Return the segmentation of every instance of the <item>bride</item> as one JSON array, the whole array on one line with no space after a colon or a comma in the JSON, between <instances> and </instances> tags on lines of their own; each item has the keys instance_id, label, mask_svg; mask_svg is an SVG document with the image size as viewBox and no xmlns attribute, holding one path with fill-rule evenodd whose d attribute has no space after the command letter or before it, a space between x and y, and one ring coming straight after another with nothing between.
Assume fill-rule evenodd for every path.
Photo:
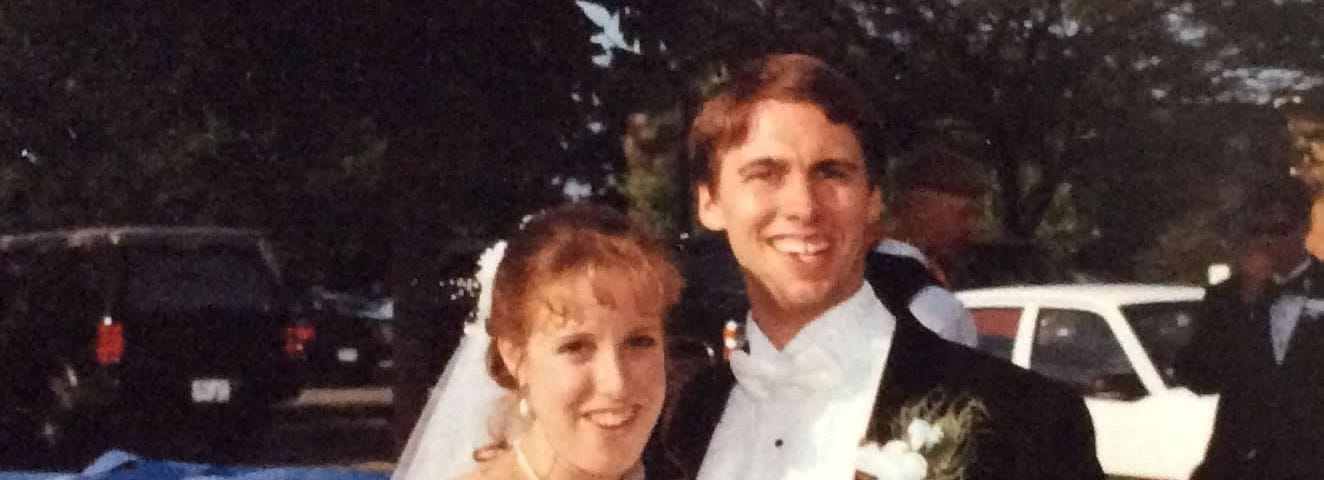
<instances>
[{"instance_id":1,"label":"bride","mask_svg":"<svg viewBox=\"0 0 1324 480\"><path fill-rule=\"evenodd\" d=\"M679 295L680 277L668 257L667 248L651 240L622 215L600 206L572 205L549 210L530 219L508 245L498 244L481 257L479 313L443 374L404 451L391 480L497 479L642 478L640 455L662 408L666 378L662 320Z\"/></svg>"}]
</instances>

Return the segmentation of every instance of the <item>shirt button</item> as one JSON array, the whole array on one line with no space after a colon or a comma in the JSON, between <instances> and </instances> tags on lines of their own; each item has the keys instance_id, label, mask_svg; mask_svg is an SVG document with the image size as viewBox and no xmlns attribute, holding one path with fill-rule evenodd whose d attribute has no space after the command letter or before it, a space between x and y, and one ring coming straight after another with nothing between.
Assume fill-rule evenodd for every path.
<instances>
[{"instance_id":1,"label":"shirt button","mask_svg":"<svg viewBox=\"0 0 1324 480\"><path fill-rule=\"evenodd\" d=\"M784 443L782 439L779 438L774 441L774 446L778 448L782 447Z\"/></svg>"}]
</instances>

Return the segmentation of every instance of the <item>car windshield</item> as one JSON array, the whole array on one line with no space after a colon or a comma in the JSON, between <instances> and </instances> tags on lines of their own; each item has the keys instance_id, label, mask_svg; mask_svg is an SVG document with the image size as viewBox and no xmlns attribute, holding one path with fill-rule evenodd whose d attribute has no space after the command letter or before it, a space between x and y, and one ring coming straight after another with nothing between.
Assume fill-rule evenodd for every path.
<instances>
[{"instance_id":1,"label":"car windshield","mask_svg":"<svg viewBox=\"0 0 1324 480\"><path fill-rule=\"evenodd\" d=\"M1128 305L1121 308L1122 312L1167 385L1172 387L1181 386L1175 375L1174 363L1179 352L1191 339L1195 320L1195 313L1199 305L1199 301L1182 301Z\"/></svg>"},{"instance_id":2,"label":"car windshield","mask_svg":"<svg viewBox=\"0 0 1324 480\"><path fill-rule=\"evenodd\" d=\"M256 247L223 245L192 248L151 247L131 249L127 255L128 273L125 301L128 308L138 311L181 311L206 309L269 310L274 305L276 285L273 272L268 268Z\"/></svg>"}]
</instances>

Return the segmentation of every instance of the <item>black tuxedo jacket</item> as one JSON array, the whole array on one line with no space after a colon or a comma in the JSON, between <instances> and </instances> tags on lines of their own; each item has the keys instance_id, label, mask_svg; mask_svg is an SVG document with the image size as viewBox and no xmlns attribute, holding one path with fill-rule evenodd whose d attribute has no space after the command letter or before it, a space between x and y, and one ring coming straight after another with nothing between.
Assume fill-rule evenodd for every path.
<instances>
[{"instance_id":1,"label":"black tuxedo jacket","mask_svg":"<svg viewBox=\"0 0 1324 480\"><path fill-rule=\"evenodd\" d=\"M982 353L941 339L918 323L906 308L891 308L897 319L897 326L866 437L880 444L905 434L886 428L900 407L936 392L952 395L967 395L984 403L988 417L976 427L973 439L974 457L965 475L968 480L1001 479L1061 479L1100 480L1104 478L1096 458L1093 427L1080 396L1038 375ZM696 476L735 382L728 363L723 362L698 375L672 399L644 454L648 478L652 480L688 479Z\"/></svg>"},{"instance_id":2,"label":"black tuxedo jacket","mask_svg":"<svg viewBox=\"0 0 1324 480\"><path fill-rule=\"evenodd\" d=\"M1324 367L1324 312L1304 310L1292 336L1283 363L1278 365L1273 355L1269 315L1269 308L1279 295L1288 294L1324 302L1324 265L1314 261L1303 275L1281 287L1280 291L1258 304L1245 304L1239 294L1241 278L1236 277L1208 289L1192 341L1183 351L1176 364L1178 378L1198 393L1221 393L1213 431L1204 462L1194 477L1201 480L1224 479L1286 479L1319 478L1324 471Z\"/></svg>"}]
</instances>

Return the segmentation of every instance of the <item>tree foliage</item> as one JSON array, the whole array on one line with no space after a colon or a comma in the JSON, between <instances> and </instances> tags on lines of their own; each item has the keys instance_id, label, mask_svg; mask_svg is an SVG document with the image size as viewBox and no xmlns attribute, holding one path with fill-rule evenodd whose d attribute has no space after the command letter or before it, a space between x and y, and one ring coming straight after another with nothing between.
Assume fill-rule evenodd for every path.
<instances>
[{"instance_id":1,"label":"tree foliage","mask_svg":"<svg viewBox=\"0 0 1324 480\"><path fill-rule=\"evenodd\" d=\"M861 81L888 124L879 141L896 157L924 142L943 141L988 164L997 175L996 220L1001 235L1087 252L1126 276L1138 272L1150 279L1188 278L1221 247L1212 229L1234 205L1244 179L1285 169L1288 161L1282 120L1248 86L1307 88L1324 76L1324 13L1314 1L1054 0L603 0L593 3L618 21L623 44L605 48L588 40L604 33L571 1L252 2L239 0L175 5L117 1L13 0L0 3L0 227L7 232L96 223L231 224L269 229L285 245L292 269L302 281L323 282L348 269L365 278L388 278L406 336L404 365L424 364L415 379L429 379L459 327L438 333L422 326L447 317L442 281L460 269L451 260L510 230L520 216L561 199L567 185L587 184L600 200L627 195L637 215L668 237L693 229L682 141L699 103L734 65L770 52L798 51L819 55Z\"/></svg>"},{"instance_id":2,"label":"tree foliage","mask_svg":"<svg viewBox=\"0 0 1324 480\"><path fill-rule=\"evenodd\" d=\"M811 52L843 67L866 84L890 127L885 140L899 154L917 143L936 139L955 144L995 168L1000 188L999 209L1002 227L1012 236L1033 237L1060 185L1104 143L1126 126L1115 122L1120 115L1211 93L1197 86L1205 79L1197 74L1202 52L1178 40L1165 16L1180 6L1163 2L1111 2L1106 5L1059 1L842 1L825 2L715 0L685 3L641 2L633 27L644 40L644 57L652 49L669 70L689 71L689 81L678 84L691 103L703 91L699 85L736 63L771 51Z\"/></svg>"},{"instance_id":3,"label":"tree foliage","mask_svg":"<svg viewBox=\"0 0 1324 480\"><path fill-rule=\"evenodd\" d=\"M1216 52L1228 68L1261 68L1290 69L1317 76L1324 72L1324 23L1324 11L1316 0L1282 0L1269 2L1241 1L1206 2L1192 1L1184 5L1184 9L1198 24L1201 43Z\"/></svg>"},{"instance_id":4,"label":"tree foliage","mask_svg":"<svg viewBox=\"0 0 1324 480\"><path fill-rule=\"evenodd\" d=\"M802 51L828 59L864 83L889 125L883 141L895 156L929 140L947 143L988 164L996 174L995 223L1003 237L1046 240L1060 248L1110 252L1122 275L1130 275L1129 260L1171 224L1173 209L1227 208L1225 196L1209 191L1229 186L1250 164L1275 172L1284 166L1278 134L1282 126L1266 106L1239 106L1250 97L1229 72L1246 66L1312 69L1318 53L1302 46L1313 45L1322 29L1318 12L1304 13L1302 2L1221 2L1221 9L1181 0L1098 2L1063 0L966 0L876 1L709 0L690 2L608 1L622 12L626 31L641 41L642 70L660 80L631 82L672 87L660 104L638 104L652 112L682 111L687 119L708 88L735 64L769 52ZM1260 18L1276 18L1239 49L1238 32L1254 27L1250 21L1225 21L1252 11ZM643 202L675 209L665 217L681 215L689 199L682 188L680 197L669 202ZM656 115L661 125L683 130L666 115ZM1292 50L1272 47L1293 42ZM1250 56L1250 50L1276 53Z\"/></svg>"},{"instance_id":5,"label":"tree foliage","mask_svg":"<svg viewBox=\"0 0 1324 480\"><path fill-rule=\"evenodd\" d=\"M518 2L488 2L478 7L444 2L399 2L381 6L352 2L216 2L194 6L159 6L136 2L18 1L0 6L0 72L6 86L0 110L2 228L11 231L94 223L223 223L272 229L309 262L298 261L315 281L347 250L375 250L380 257L394 228L436 222L429 241L441 242L458 232L480 235L558 197L552 177L600 174L602 158L582 152L607 149L590 143L585 121L595 106L572 100L571 93L590 90L595 74L590 43L564 40L589 37L588 24L573 4L522 5Z\"/></svg>"}]
</instances>

